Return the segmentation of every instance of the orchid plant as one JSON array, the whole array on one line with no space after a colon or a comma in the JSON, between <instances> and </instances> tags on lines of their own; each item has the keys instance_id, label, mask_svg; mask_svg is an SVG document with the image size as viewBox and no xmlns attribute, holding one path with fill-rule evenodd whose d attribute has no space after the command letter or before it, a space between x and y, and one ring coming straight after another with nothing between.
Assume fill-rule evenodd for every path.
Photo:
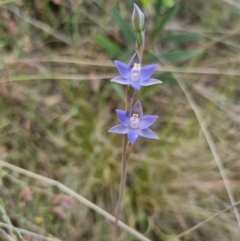
<instances>
[{"instance_id":1,"label":"orchid plant","mask_svg":"<svg viewBox=\"0 0 240 241\"><path fill-rule=\"evenodd\" d=\"M155 139L159 139L157 135L149 128L156 120L159 117L155 115L143 115L142 104L138 101L133 105L134 92L141 89L141 87L162 83L161 81L151 77L157 68L156 64L147 65L143 67L142 64L142 56L144 48L145 37L144 33L144 14L135 3L132 18L132 22L136 38L135 53L127 65L123 62L116 60L114 61L120 75L110 80L123 85L127 85L126 89L125 110L116 110L117 115L120 123L109 130L110 132L124 135L123 141L122 162L122 170L119 197L116 209L116 228L119 218L125 185L127 168L127 162L131 152L132 146L136 141L139 136Z\"/></svg>"}]
</instances>

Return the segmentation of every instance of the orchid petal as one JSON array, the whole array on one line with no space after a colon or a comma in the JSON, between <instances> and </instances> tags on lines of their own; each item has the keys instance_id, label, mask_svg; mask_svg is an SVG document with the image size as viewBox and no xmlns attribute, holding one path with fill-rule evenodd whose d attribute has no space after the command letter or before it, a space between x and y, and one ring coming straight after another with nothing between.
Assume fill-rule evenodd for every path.
<instances>
[{"instance_id":1,"label":"orchid petal","mask_svg":"<svg viewBox=\"0 0 240 241\"><path fill-rule=\"evenodd\" d=\"M139 55L136 53L135 53L129 62L128 65L128 66L131 70L132 68L133 67L135 63L137 63L141 64L141 61Z\"/></svg>"},{"instance_id":2,"label":"orchid petal","mask_svg":"<svg viewBox=\"0 0 240 241\"><path fill-rule=\"evenodd\" d=\"M130 118L128 113L126 111L120 110L116 110L118 117L122 125L126 127L129 127Z\"/></svg>"},{"instance_id":3,"label":"orchid petal","mask_svg":"<svg viewBox=\"0 0 240 241\"><path fill-rule=\"evenodd\" d=\"M158 117L159 116L153 115L147 115L142 117L141 116L140 122L139 129L146 129L154 123Z\"/></svg>"},{"instance_id":4,"label":"orchid petal","mask_svg":"<svg viewBox=\"0 0 240 241\"><path fill-rule=\"evenodd\" d=\"M120 124L118 125L117 125L108 130L108 132L116 133L120 134L124 134L128 133L128 128L127 128L121 124Z\"/></svg>"},{"instance_id":5,"label":"orchid petal","mask_svg":"<svg viewBox=\"0 0 240 241\"><path fill-rule=\"evenodd\" d=\"M132 81L129 82L129 83L132 87L132 88L136 90L140 90L141 88L141 83Z\"/></svg>"},{"instance_id":6,"label":"orchid petal","mask_svg":"<svg viewBox=\"0 0 240 241\"><path fill-rule=\"evenodd\" d=\"M130 111L130 116L132 116L134 114L138 114L140 119L143 115L143 112L141 104L138 100L134 105Z\"/></svg>"},{"instance_id":7,"label":"orchid petal","mask_svg":"<svg viewBox=\"0 0 240 241\"><path fill-rule=\"evenodd\" d=\"M160 84L163 82L161 81L156 79L150 78L148 80L141 82L141 85L144 86L148 86L156 84Z\"/></svg>"},{"instance_id":8,"label":"orchid petal","mask_svg":"<svg viewBox=\"0 0 240 241\"><path fill-rule=\"evenodd\" d=\"M128 138L130 143L132 144L137 140L138 136L138 130L129 129L128 134Z\"/></svg>"},{"instance_id":9,"label":"orchid petal","mask_svg":"<svg viewBox=\"0 0 240 241\"><path fill-rule=\"evenodd\" d=\"M110 80L113 82L114 82L125 85L129 85L129 81L126 79L120 76L116 77L114 77L114 78Z\"/></svg>"},{"instance_id":10,"label":"orchid petal","mask_svg":"<svg viewBox=\"0 0 240 241\"><path fill-rule=\"evenodd\" d=\"M151 130L147 128L148 129L138 130L138 134L141 136L148 138L157 139L159 139L159 137Z\"/></svg>"},{"instance_id":11,"label":"orchid petal","mask_svg":"<svg viewBox=\"0 0 240 241\"><path fill-rule=\"evenodd\" d=\"M158 65L154 64L152 65L148 65L142 68L141 71L141 82L145 81L145 80L149 79L156 69Z\"/></svg>"},{"instance_id":12,"label":"orchid petal","mask_svg":"<svg viewBox=\"0 0 240 241\"><path fill-rule=\"evenodd\" d=\"M123 78L127 79L129 78L130 70L129 66L126 64L120 61L116 60L114 61L118 70L120 74Z\"/></svg>"}]
</instances>

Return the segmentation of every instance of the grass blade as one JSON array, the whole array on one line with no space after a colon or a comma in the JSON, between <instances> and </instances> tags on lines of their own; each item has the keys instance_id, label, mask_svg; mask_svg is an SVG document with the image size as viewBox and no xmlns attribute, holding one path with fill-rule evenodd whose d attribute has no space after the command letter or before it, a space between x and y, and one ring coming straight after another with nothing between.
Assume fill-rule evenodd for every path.
<instances>
[{"instance_id":1,"label":"grass blade","mask_svg":"<svg viewBox=\"0 0 240 241\"><path fill-rule=\"evenodd\" d=\"M154 38L161 33L161 32L167 23L175 16L179 9L179 5L176 5L174 6L168 10L166 14L163 17L153 32L153 33L152 37Z\"/></svg>"},{"instance_id":2,"label":"grass blade","mask_svg":"<svg viewBox=\"0 0 240 241\"><path fill-rule=\"evenodd\" d=\"M123 33L124 37L127 42L127 45L133 45L135 42L135 37L133 32L129 25L122 17L117 9L113 7L111 10L112 15L115 20L118 24L120 28Z\"/></svg>"},{"instance_id":3,"label":"grass blade","mask_svg":"<svg viewBox=\"0 0 240 241\"><path fill-rule=\"evenodd\" d=\"M104 49L114 57L118 57L122 54L122 50L114 43L110 40L104 37L104 36L98 35L100 36L97 36L96 40L98 45L102 47Z\"/></svg>"}]
</instances>

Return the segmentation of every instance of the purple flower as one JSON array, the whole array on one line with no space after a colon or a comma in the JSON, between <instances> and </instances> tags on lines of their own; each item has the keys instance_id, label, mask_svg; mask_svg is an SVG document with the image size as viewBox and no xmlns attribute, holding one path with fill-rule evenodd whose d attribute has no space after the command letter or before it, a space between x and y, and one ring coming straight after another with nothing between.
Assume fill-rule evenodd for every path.
<instances>
[{"instance_id":1,"label":"purple flower","mask_svg":"<svg viewBox=\"0 0 240 241\"><path fill-rule=\"evenodd\" d=\"M138 102L136 102L132 108L129 113L125 111L121 110L116 110L119 119L121 123L121 124L118 125L113 127L109 130L109 132L121 134L127 134L128 136L129 142L133 144L137 139L139 135L148 138L159 139L157 135L151 130L148 127L152 125L156 120L159 116L151 115L147 115L143 116L143 113L141 104L138 100Z\"/></svg>"},{"instance_id":2,"label":"purple flower","mask_svg":"<svg viewBox=\"0 0 240 241\"><path fill-rule=\"evenodd\" d=\"M153 74L157 67L157 65L155 64L149 65L142 67L141 65L141 61L137 53L132 58L128 64L128 65L124 63L117 60L114 61L118 70L120 74L120 76L114 78L110 81L125 85L131 85L135 90L139 90L142 86L147 86L162 83L162 81L156 79L150 78L152 74Z\"/></svg>"}]
</instances>

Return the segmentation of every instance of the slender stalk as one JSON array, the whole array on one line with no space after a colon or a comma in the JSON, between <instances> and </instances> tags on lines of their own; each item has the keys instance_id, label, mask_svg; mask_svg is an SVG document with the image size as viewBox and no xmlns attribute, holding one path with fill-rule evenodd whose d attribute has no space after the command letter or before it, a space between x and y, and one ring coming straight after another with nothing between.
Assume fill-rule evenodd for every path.
<instances>
[{"instance_id":1,"label":"slender stalk","mask_svg":"<svg viewBox=\"0 0 240 241\"><path fill-rule=\"evenodd\" d=\"M126 134L125 134L123 138L122 157L122 163L121 178L119 192L119 197L117 202L115 218L116 218L115 223L115 228L116 238L117 236L117 226L121 209L122 203L123 198L124 194L126 179L127 169L128 157L129 157L131 152L132 146L128 141L128 138ZM130 87L131 86L127 86L126 90L125 105L125 109L128 113L130 111L132 104L133 100L134 92Z\"/></svg>"},{"instance_id":2,"label":"slender stalk","mask_svg":"<svg viewBox=\"0 0 240 241\"><path fill-rule=\"evenodd\" d=\"M129 112L131 108L133 101L134 93L135 93L134 89L130 88L130 86L127 86L126 90L125 105L125 111Z\"/></svg>"},{"instance_id":3,"label":"slender stalk","mask_svg":"<svg viewBox=\"0 0 240 241\"><path fill-rule=\"evenodd\" d=\"M122 166L121 179L119 191L119 196L116 208L115 222L115 226L116 238L117 240L117 226L121 209L122 199L123 199L126 180L127 168L128 159L131 153L132 148L132 144L128 142L128 138L126 134L125 134L123 138L122 159ZM145 33L143 29L144 21L144 15L137 5L134 5L134 9L132 19L133 27L135 31L136 40L135 49L136 52L139 56L141 60L142 58L144 48L145 38ZM125 106L125 112L129 112L132 106L135 90L133 89L129 86L128 85L126 89Z\"/></svg>"},{"instance_id":4,"label":"slender stalk","mask_svg":"<svg viewBox=\"0 0 240 241\"><path fill-rule=\"evenodd\" d=\"M119 196L116 208L116 212L115 219L116 217L115 224L115 228L117 228L117 223L119 219L119 215L121 210L121 206L124 192L126 179L127 167L126 149L127 145L127 135L125 134L123 138L123 143L122 160L122 164L121 179L119 191Z\"/></svg>"},{"instance_id":5,"label":"slender stalk","mask_svg":"<svg viewBox=\"0 0 240 241\"><path fill-rule=\"evenodd\" d=\"M128 159L131 153L132 145L130 142L127 142L127 135L124 135L123 142L123 147L122 164L121 181L119 191L119 196L117 205L116 210L116 216L115 214L116 221L115 219L116 226L117 228L117 223L119 219L119 213L120 215L122 201L125 188L126 179L127 169Z\"/></svg>"}]
</instances>

